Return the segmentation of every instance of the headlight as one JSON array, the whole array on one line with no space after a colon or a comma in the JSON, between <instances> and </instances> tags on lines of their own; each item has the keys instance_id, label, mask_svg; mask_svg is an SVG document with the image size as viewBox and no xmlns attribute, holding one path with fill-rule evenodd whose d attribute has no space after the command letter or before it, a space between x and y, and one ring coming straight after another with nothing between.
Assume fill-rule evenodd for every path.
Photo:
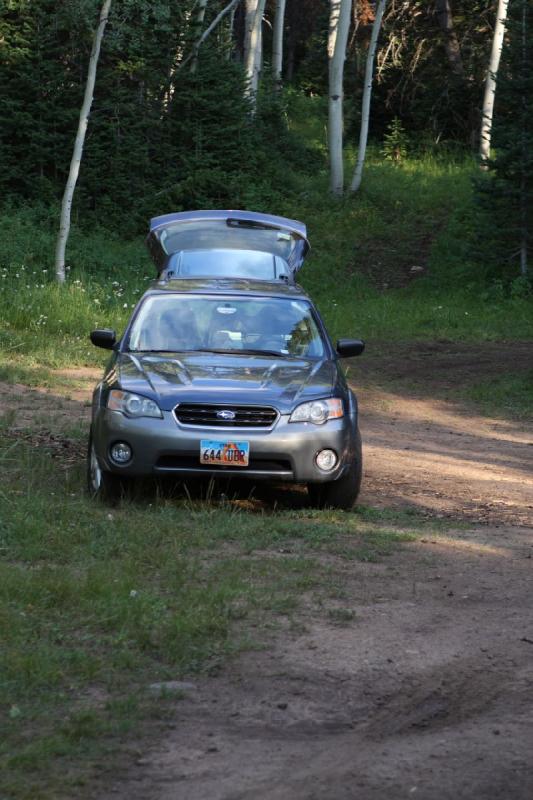
<instances>
[{"instance_id":1,"label":"headlight","mask_svg":"<svg viewBox=\"0 0 533 800\"><path fill-rule=\"evenodd\" d=\"M311 422L318 425L323 424L329 419L338 418L343 417L343 411L342 400L338 398L331 398L329 399L319 400L301 404L294 410L290 417L289 422Z\"/></svg>"},{"instance_id":2,"label":"headlight","mask_svg":"<svg viewBox=\"0 0 533 800\"><path fill-rule=\"evenodd\" d=\"M139 417L151 417L162 418L162 413L157 404L151 399L131 393L118 390L111 390L108 398L107 407L112 410L119 411L127 416L136 418Z\"/></svg>"}]
</instances>

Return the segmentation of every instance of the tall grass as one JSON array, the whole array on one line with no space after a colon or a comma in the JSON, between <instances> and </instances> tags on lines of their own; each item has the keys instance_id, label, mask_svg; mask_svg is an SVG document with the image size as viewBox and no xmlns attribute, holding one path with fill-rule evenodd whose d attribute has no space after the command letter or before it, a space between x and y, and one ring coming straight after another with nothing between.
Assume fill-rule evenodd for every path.
<instances>
[{"instance_id":1,"label":"tall grass","mask_svg":"<svg viewBox=\"0 0 533 800\"><path fill-rule=\"evenodd\" d=\"M55 219L41 208L26 208L4 213L0 220L0 356L4 364L23 359L30 364L42 364L53 367L74 363L81 364L101 363L102 358L89 343L88 334L94 327L111 326L121 330L138 299L154 274L141 240L137 241L122 241L115 233L99 230L84 234L74 226L70 239L67 270L68 280L64 287L54 282L53 259L56 231L53 224Z\"/></svg>"}]
</instances>

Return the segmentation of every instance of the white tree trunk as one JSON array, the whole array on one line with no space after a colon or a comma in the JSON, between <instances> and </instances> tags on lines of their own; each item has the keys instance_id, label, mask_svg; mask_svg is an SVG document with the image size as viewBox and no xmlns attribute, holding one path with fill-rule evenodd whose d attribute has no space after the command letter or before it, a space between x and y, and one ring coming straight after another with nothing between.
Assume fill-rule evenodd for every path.
<instances>
[{"instance_id":1,"label":"white tree trunk","mask_svg":"<svg viewBox=\"0 0 533 800\"><path fill-rule=\"evenodd\" d=\"M328 39L329 80L328 123L328 143L330 167L330 189L332 193L339 196L343 194L344 186L343 157L343 80L344 66L352 6L352 0L330 0L330 15Z\"/></svg>"},{"instance_id":2,"label":"white tree trunk","mask_svg":"<svg viewBox=\"0 0 533 800\"><path fill-rule=\"evenodd\" d=\"M70 229L71 210L73 196L79 173L89 115L93 99L97 67L102 39L107 21L112 0L104 0L101 10L98 26L95 33L90 59L83 103L81 108L78 128L68 177L62 201L59 232L56 245L55 262L55 271L57 282L65 283L65 252Z\"/></svg>"},{"instance_id":3,"label":"white tree trunk","mask_svg":"<svg viewBox=\"0 0 533 800\"><path fill-rule=\"evenodd\" d=\"M202 33L202 29L208 0L198 0L198 6L195 21L193 35L194 39L192 63L190 69L191 73L196 73L198 62L198 53L200 45L198 43Z\"/></svg>"},{"instance_id":4,"label":"white tree trunk","mask_svg":"<svg viewBox=\"0 0 533 800\"><path fill-rule=\"evenodd\" d=\"M258 3L258 0L245 0L245 10L244 31L243 54L243 63L246 63L249 56L251 35L253 24Z\"/></svg>"},{"instance_id":5,"label":"white tree trunk","mask_svg":"<svg viewBox=\"0 0 533 800\"><path fill-rule=\"evenodd\" d=\"M370 43L366 61L364 91L363 95L361 125L357 161L352 182L350 188L351 192L356 192L361 185L363 168L365 159L368 135L370 107L373 77L373 68L378 39L386 4L386 0L379 0L373 25Z\"/></svg>"},{"instance_id":6,"label":"white tree trunk","mask_svg":"<svg viewBox=\"0 0 533 800\"><path fill-rule=\"evenodd\" d=\"M498 0L497 14L493 37L489 66L486 80L482 110L482 116L480 142L480 156L482 168L486 168L486 162L490 155L492 125L497 76L502 48L508 9L509 0Z\"/></svg>"},{"instance_id":7,"label":"white tree trunk","mask_svg":"<svg viewBox=\"0 0 533 800\"><path fill-rule=\"evenodd\" d=\"M283 37L285 13L286 4L286 0L276 0L276 4L273 31L272 58L272 69L273 79L276 86L281 86L282 80L283 56Z\"/></svg>"},{"instance_id":8,"label":"white tree trunk","mask_svg":"<svg viewBox=\"0 0 533 800\"><path fill-rule=\"evenodd\" d=\"M255 110L256 96L259 83L259 78L261 69L262 47L262 23L266 2L266 0L246 0L245 43L244 65L246 77L248 82L248 94Z\"/></svg>"},{"instance_id":9,"label":"white tree trunk","mask_svg":"<svg viewBox=\"0 0 533 800\"><path fill-rule=\"evenodd\" d=\"M226 60L230 61L232 57L234 50L234 31L236 8L237 2L231 9L228 23L227 28L227 41Z\"/></svg>"}]
</instances>

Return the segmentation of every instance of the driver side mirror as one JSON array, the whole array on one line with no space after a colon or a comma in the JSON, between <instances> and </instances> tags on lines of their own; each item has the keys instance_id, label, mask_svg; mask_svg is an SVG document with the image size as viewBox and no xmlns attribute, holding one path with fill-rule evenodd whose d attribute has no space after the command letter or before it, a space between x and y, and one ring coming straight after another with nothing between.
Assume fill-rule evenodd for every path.
<instances>
[{"instance_id":1,"label":"driver side mirror","mask_svg":"<svg viewBox=\"0 0 533 800\"><path fill-rule=\"evenodd\" d=\"M350 339L345 338L337 340L336 351L340 357L353 357L361 355L365 348L365 342L359 339Z\"/></svg>"},{"instance_id":2,"label":"driver side mirror","mask_svg":"<svg viewBox=\"0 0 533 800\"><path fill-rule=\"evenodd\" d=\"M112 350L116 343L116 333L113 329L109 329L99 329L93 330L90 334L90 339L93 345L105 349Z\"/></svg>"}]
</instances>

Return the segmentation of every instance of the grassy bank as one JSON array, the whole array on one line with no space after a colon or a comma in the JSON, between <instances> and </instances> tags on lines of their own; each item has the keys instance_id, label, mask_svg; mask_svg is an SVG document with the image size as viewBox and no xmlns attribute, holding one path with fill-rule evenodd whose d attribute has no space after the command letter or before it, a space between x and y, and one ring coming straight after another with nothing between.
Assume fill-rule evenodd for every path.
<instances>
[{"instance_id":1,"label":"grassy bank","mask_svg":"<svg viewBox=\"0 0 533 800\"><path fill-rule=\"evenodd\" d=\"M468 161L450 163L425 156L408 160L399 169L371 152L361 193L341 200L330 198L326 170L298 178L299 189L282 208L266 209L306 220L313 250L299 277L316 301L333 336L358 335L372 342L438 339L471 341L533 339L533 298L524 293L521 283L507 290L499 283L484 285L471 255L475 236L471 182L475 167ZM88 332L100 324L121 329L154 272L141 239L123 242L116 234L99 229L84 234L75 228L69 242L68 284L60 289L53 281L53 255L57 220L50 210L28 209L6 212L0 220L0 358L4 367L14 363L53 366L102 363L101 355L88 345Z\"/></svg>"}]
</instances>

